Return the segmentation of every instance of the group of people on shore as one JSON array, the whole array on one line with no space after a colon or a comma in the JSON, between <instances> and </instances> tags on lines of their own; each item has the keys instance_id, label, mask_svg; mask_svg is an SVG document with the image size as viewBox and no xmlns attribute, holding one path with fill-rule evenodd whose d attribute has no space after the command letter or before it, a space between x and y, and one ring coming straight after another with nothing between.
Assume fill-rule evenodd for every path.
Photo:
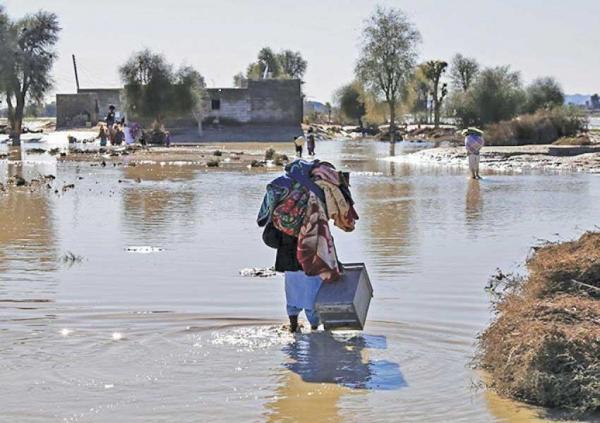
<instances>
[{"instance_id":1,"label":"group of people on shore","mask_svg":"<svg viewBox=\"0 0 600 423\"><path fill-rule=\"evenodd\" d=\"M98 135L101 147L106 147L110 142L110 145L120 145L124 142L131 145L134 141L134 137L130 128L127 127L124 118L117 122L116 120L115 107L110 104L108 113L105 120L105 125L101 124Z\"/></svg>"},{"instance_id":2,"label":"group of people on shore","mask_svg":"<svg viewBox=\"0 0 600 423\"><path fill-rule=\"evenodd\" d=\"M127 124L124 117L117 122L114 105L110 105L106 118L104 123L101 123L98 135L101 147L105 147L110 143L111 146L118 146L123 144L130 145L138 142L144 146L148 143L161 144L170 147L171 139L170 133L161 126L150 134L146 134L138 123ZM154 138L159 140L155 142Z\"/></svg>"}]
</instances>

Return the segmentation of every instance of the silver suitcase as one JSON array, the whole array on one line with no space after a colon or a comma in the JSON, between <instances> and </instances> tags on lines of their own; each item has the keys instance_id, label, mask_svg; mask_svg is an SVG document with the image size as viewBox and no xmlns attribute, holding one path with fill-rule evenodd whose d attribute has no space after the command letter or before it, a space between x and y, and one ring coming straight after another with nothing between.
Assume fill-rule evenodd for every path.
<instances>
[{"instance_id":1,"label":"silver suitcase","mask_svg":"<svg viewBox=\"0 0 600 423\"><path fill-rule=\"evenodd\" d=\"M343 264L343 273L341 281L330 283L323 283L317 294L315 307L326 330L337 329L349 329L362 330L365 324L368 310L373 293L372 286L364 263Z\"/></svg>"}]
</instances>

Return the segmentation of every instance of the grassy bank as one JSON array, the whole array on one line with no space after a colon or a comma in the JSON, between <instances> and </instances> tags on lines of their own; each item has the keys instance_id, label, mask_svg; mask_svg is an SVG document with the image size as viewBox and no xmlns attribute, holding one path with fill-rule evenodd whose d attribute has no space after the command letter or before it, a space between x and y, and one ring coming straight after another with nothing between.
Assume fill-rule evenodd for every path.
<instances>
[{"instance_id":1,"label":"grassy bank","mask_svg":"<svg viewBox=\"0 0 600 423\"><path fill-rule=\"evenodd\" d=\"M485 139L487 145L498 146L510 146L532 144L551 144L562 137L575 137L584 127L585 123L585 119L577 110L566 107L560 107L550 110L539 111L534 114L526 114L510 120L492 124L485 128Z\"/></svg>"},{"instance_id":2,"label":"grassy bank","mask_svg":"<svg viewBox=\"0 0 600 423\"><path fill-rule=\"evenodd\" d=\"M578 241L547 245L540 248L528 262L529 276L523 280L508 279L505 293L496 307L497 317L480 338L480 365L491 373L491 388L508 397L543 406L564 409L576 414L600 412L600 233L585 233Z\"/></svg>"}]
</instances>

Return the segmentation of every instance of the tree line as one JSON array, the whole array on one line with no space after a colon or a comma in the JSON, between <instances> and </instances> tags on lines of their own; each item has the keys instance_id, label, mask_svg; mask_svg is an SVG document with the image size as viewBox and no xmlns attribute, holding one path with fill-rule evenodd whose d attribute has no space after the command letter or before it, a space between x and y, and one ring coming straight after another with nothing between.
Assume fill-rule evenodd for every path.
<instances>
[{"instance_id":1,"label":"tree line","mask_svg":"<svg viewBox=\"0 0 600 423\"><path fill-rule=\"evenodd\" d=\"M390 135L394 136L399 114L411 113L417 122L431 122L437 128L443 115L452 118L459 126L484 125L509 119L523 113L529 113L564 105L564 93L559 83L552 77L538 78L525 87L519 72L513 70L508 66L502 66L483 68L475 59L456 54L449 63L444 60L436 59L418 63L418 54L421 38L419 31L400 9L378 7L365 23L361 36L361 50L355 69L355 80L341 87L335 94L335 102L343 116L347 119L362 124L364 118L381 111L381 106L385 105L385 119L390 125Z\"/></svg>"}]
</instances>

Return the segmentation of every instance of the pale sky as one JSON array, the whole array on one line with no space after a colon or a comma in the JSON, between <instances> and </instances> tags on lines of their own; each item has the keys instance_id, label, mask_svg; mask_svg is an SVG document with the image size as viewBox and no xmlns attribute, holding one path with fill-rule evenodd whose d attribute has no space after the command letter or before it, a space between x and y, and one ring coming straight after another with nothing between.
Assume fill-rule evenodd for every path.
<instances>
[{"instance_id":1,"label":"pale sky","mask_svg":"<svg viewBox=\"0 0 600 423\"><path fill-rule=\"evenodd\" d=\"M309 99L328 101L339 86L352 80L354 65L359 53L359 39L364 20L378 4L401 8L421 32L423 39L420 49L420 60L437 59L449 60L457 52L474 57L485 66L508 65L521 72L525 82L539 76L554 76L560 81L567 94L600 92L600 0L455 0L449 1L433 0L178 0L0 0L13 19L42 8L58 14L62 28L57 48L60 56L54 70L56 92L75 92L71 55L76 54L82 88L120 86L117 70L132 52L146 47L164 54L171 63L192 65L204 75L209 86L230 87L233 76L254 60L260 47L270 46L275 50L286 49L299 50L308 61L304 90Z\"/></svg>"}]
</instances>

